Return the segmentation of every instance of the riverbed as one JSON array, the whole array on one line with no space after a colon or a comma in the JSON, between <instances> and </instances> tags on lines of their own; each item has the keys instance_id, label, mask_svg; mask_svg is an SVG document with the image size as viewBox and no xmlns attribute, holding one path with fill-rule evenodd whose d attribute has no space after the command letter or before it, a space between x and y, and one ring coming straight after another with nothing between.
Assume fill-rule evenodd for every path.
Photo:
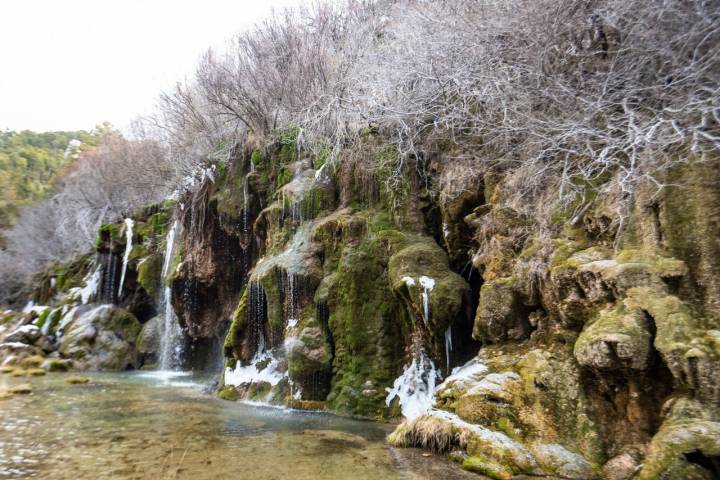
<instances>
[{"instance_id":1,"label":"riverbed","mask_svg":"<svg viewBox=\"0 0 720 480\"><path fill-rule=\"evenodd\" d=\"M246 479L250 480L397 479L478 479L476 475L466 473L441 456L429 456L420 450L391 448L383 440L393 426L338 417L322 413L313 413L224 401L202 391L211 379L188 374L153 372L90 374L88 384L68 384L68 373L29 378L0 377L0 391L22 383L32 383L33 392L28 395L16 395L0 402L0 478L87 479Z\"/></svg>"}]
</instances>

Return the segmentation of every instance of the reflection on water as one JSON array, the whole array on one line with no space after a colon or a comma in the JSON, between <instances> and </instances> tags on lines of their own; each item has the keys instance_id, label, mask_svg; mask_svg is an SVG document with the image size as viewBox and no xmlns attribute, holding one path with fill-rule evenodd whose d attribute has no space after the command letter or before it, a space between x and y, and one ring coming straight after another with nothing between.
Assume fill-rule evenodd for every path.
<instances>
[{"instance_id":1,"label":"reflection on water","mask_svg":"<svg viewBox=\"0 0 720 480\"><path fill-rule=\"evenodd\" d=\"M314 413L307 413L226 402L200 393L201 387L210 380L172 372L145 372L117 374L95 374L88 385L68 385L61 373L32 379L33 394L0 401L0 478L93 479L97 478L130 479L190 478L194 480L236 478L257 480L274 479L365 479L478 478L437 457L423 457L418 450L396 450L383 443L389 426ZM0 390L29 380L5 376L0 377Z\"/></svg>"}]
</instances>

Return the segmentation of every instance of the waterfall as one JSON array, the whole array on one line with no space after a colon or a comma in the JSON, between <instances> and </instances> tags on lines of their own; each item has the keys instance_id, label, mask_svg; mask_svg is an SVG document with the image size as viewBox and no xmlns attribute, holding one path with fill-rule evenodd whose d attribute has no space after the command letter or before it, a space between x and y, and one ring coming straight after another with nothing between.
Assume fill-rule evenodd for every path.
<instances>
[{"instance_id":1,"label":"waterfall","mask_svg":"<svg viewBox=\"0 0 720 480\"><path fill-rule=\"evenodd\" d=\"M282 380L287 378L287 374L283 370L283 359L277 356L267 349L264 331L265 325L265 305L266 299L264 290L259 279L250 279L248 283L249 292L248 327L249 334L256 348L253 358L248 365L243 365L239 360L234 368L227 367L225 370L224 381L226 385L236 386L266 382L273 387L279 384ZM268 397L273 394L269 392Z\"/></svg>"},{"instance_id":2,"label":"waterfall","mask_svg":"<svg viewBox=\"0 0 720 480\"><path fill-rule=\"evenodd\" d=\"M298 301L297 292L297 279L294 273L287 272L287 292L286 305L287 303L286 311L287 323L289 327L293 328L297 325L298 319L298 314L296 306Z\"/></svg>"},{"instance_id":3,"label":"waterfall","mask_svg":"<svg viewBox=\"0 0 720 480\"><path fill-rule=\"evenodd\" d=\"M101 291L101 297L104 302L109 303L116 303L116 280L117 260L116 255L109 251L106 255L106 259L103 270L103 277Z\"/></svg>"},{"instance_id":4,"label":"waterfall","mask_svg":"<svg viewBox=\"0 0 720 480\"><path fill-rule=\"evenodd\" d=\"M450 353L452 350L452 333L451 326L450 324L445 332L445 345L446 359L447 371L451 370L449 366L450 364Z\"/></svg>"},{"instance_id":5,"label":"waterfall","mask_svg":"<svg viewBox=\"0 0 720 480\"><path fill-rule=\"evenodd\" d=\"M162 370L177 370L180 366L180 358L182 346L183 335L177 318L172 307L172 291L170 287L166 285L162 292L162 299L164 318L161 325L159 367ZM175 239L179 223L175 220L167 234L166 239L166 244L161 281L164 283L169 271L172 262L174 251Z\"/></svg>"},{"instance_id":6,"label":"waterfall","mask_svg":"<svg viewBox=\"0 0 720 480\"><path fill-rule=\"evenodd\" d=\"M118 298L121 298L129 257L133 247L132 241L133 239L133 229L134 223L131 218L126 218L124 221L126 227L125 231L126 237L126 245L124 254L123 259L122 271L118 291Z\"/></svg>"},{"instance_id":7,"label":"waterfall","mask_svg":"<svg viewBox=\"0 0 720 480\"><path fill-rule=\"evenodd\" d=\"M433 405L436 383L438 373L432 360L426 357L421 351L412 361L402 375L395 380L393 387L387 389L386 405L390 406L393 400L397 397L401 407L402 414L409 420L413 419L430 411Z\"/></svg>"},{"instance_id":8,"label":"waterfall","mask_svg":"<svg viewBox=\"0 0 720 480\"><path fill-rule=\"evenodd\" d=\"M247 174L243 181L243 232L246 238L249 232L248 227L248 213L249 209L248 202L248 179Z\"/></svg>"}]
</instances>

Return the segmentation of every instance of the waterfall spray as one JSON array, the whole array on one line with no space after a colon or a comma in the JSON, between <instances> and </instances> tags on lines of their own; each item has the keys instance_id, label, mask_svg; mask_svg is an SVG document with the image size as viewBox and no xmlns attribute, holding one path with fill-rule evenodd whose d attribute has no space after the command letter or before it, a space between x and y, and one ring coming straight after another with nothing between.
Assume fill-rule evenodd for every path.
<instances>
[{"instance_id":1,"label":"waterfall spray","mask_svg":"<svg viewBox=\"0 0 720 480\"><path fill-rule=\"evenodd\" d=\"M118 298L121 298L129 257L133 247L132 241L133 237L133 229L134 223L131 218L126 218L124 221L126 228L125 232L126 234L126 246L124 254L123 259L122 271L118 291Z\"/></svg>"}]
</instances>

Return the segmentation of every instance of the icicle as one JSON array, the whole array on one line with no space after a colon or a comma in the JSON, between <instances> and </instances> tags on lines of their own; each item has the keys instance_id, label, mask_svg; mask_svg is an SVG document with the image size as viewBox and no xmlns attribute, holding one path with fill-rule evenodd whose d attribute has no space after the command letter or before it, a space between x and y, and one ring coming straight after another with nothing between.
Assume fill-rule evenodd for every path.
<instances>
[{"instance_id":1,"label":"icicle","mask_svg":"<svg viewBox=\"0 0 720 480\"><path fill-rule=\"evenodd\" d=\"M446 359L447 371L449 371L450 359L450 353L452 350L452 335L451 326L450 324L445 332L445 345Z\"/></svg>"},{"instance_id":2,"label":"icicle","mask_svg":"<svg viewBox=\"0 0 720 480\"><path fill-rule=\"evenodd\" d=\"M126 228L126 246L123 258L123 263L122 270L118 292L118 298L121 298L129 257L133 247L132 243L133 235L133 229L134 223L131 218L126 218L124 221Z\"/></svg>"},{"instance_id":3,"label":"icicle","mask_svg":"<svg viewBox=\"0 0 720 480\"><path fill-rule=\"evenodd\" d=\"M227 367L225 371L224 382L227 385L238 386L244 384L266 382L273 386L276 385L287 376L280 372L280 360L276 358L267 352L258 352L250 363L251 364L243 366L239 361L234 369ZM264 368L257 369L260 364L265 364Z\"/></svg>"},{"instance_id":4,"label":"icicle","mask_svg":"<svg viewBox=\"0 0 720 480\"><path fill-rule=\"evenodd\" d=\"M88 275L85 279L85 286L81 288L77 287L70 290L71 294L80 294L80 299L82 304L87 304L93 296L95 296L101 281L102 273L102 267L98 266L92 274Z\"/></svg>"},{"instance_id":5,"label":"icicle","mask_svg":"<svg viewBox=\"0 0 720 480\"><path fill-rule=\"evenodd\" d=\"M398 398L403 416L410 420L430 411L434 402L434 397L436 382L438 375L434 363L421 352L417 357L413 359L409 367L395 381L392 388L387 389L386 405L390 406L395 397Z\"/></svg>"},{"instance_id":6,"label":"icicle","mask_svg":"<svg viewBox=\"0 0 720 480\"><path fill-rule=\"evenodd\" d=\"M435 280L426 276L421 276L419 280L423 288L422 298L423 304L424 320L427 326L430 317L429 312L429 294L433 289L435 284Z\"/></svg>"}]
</instances>

